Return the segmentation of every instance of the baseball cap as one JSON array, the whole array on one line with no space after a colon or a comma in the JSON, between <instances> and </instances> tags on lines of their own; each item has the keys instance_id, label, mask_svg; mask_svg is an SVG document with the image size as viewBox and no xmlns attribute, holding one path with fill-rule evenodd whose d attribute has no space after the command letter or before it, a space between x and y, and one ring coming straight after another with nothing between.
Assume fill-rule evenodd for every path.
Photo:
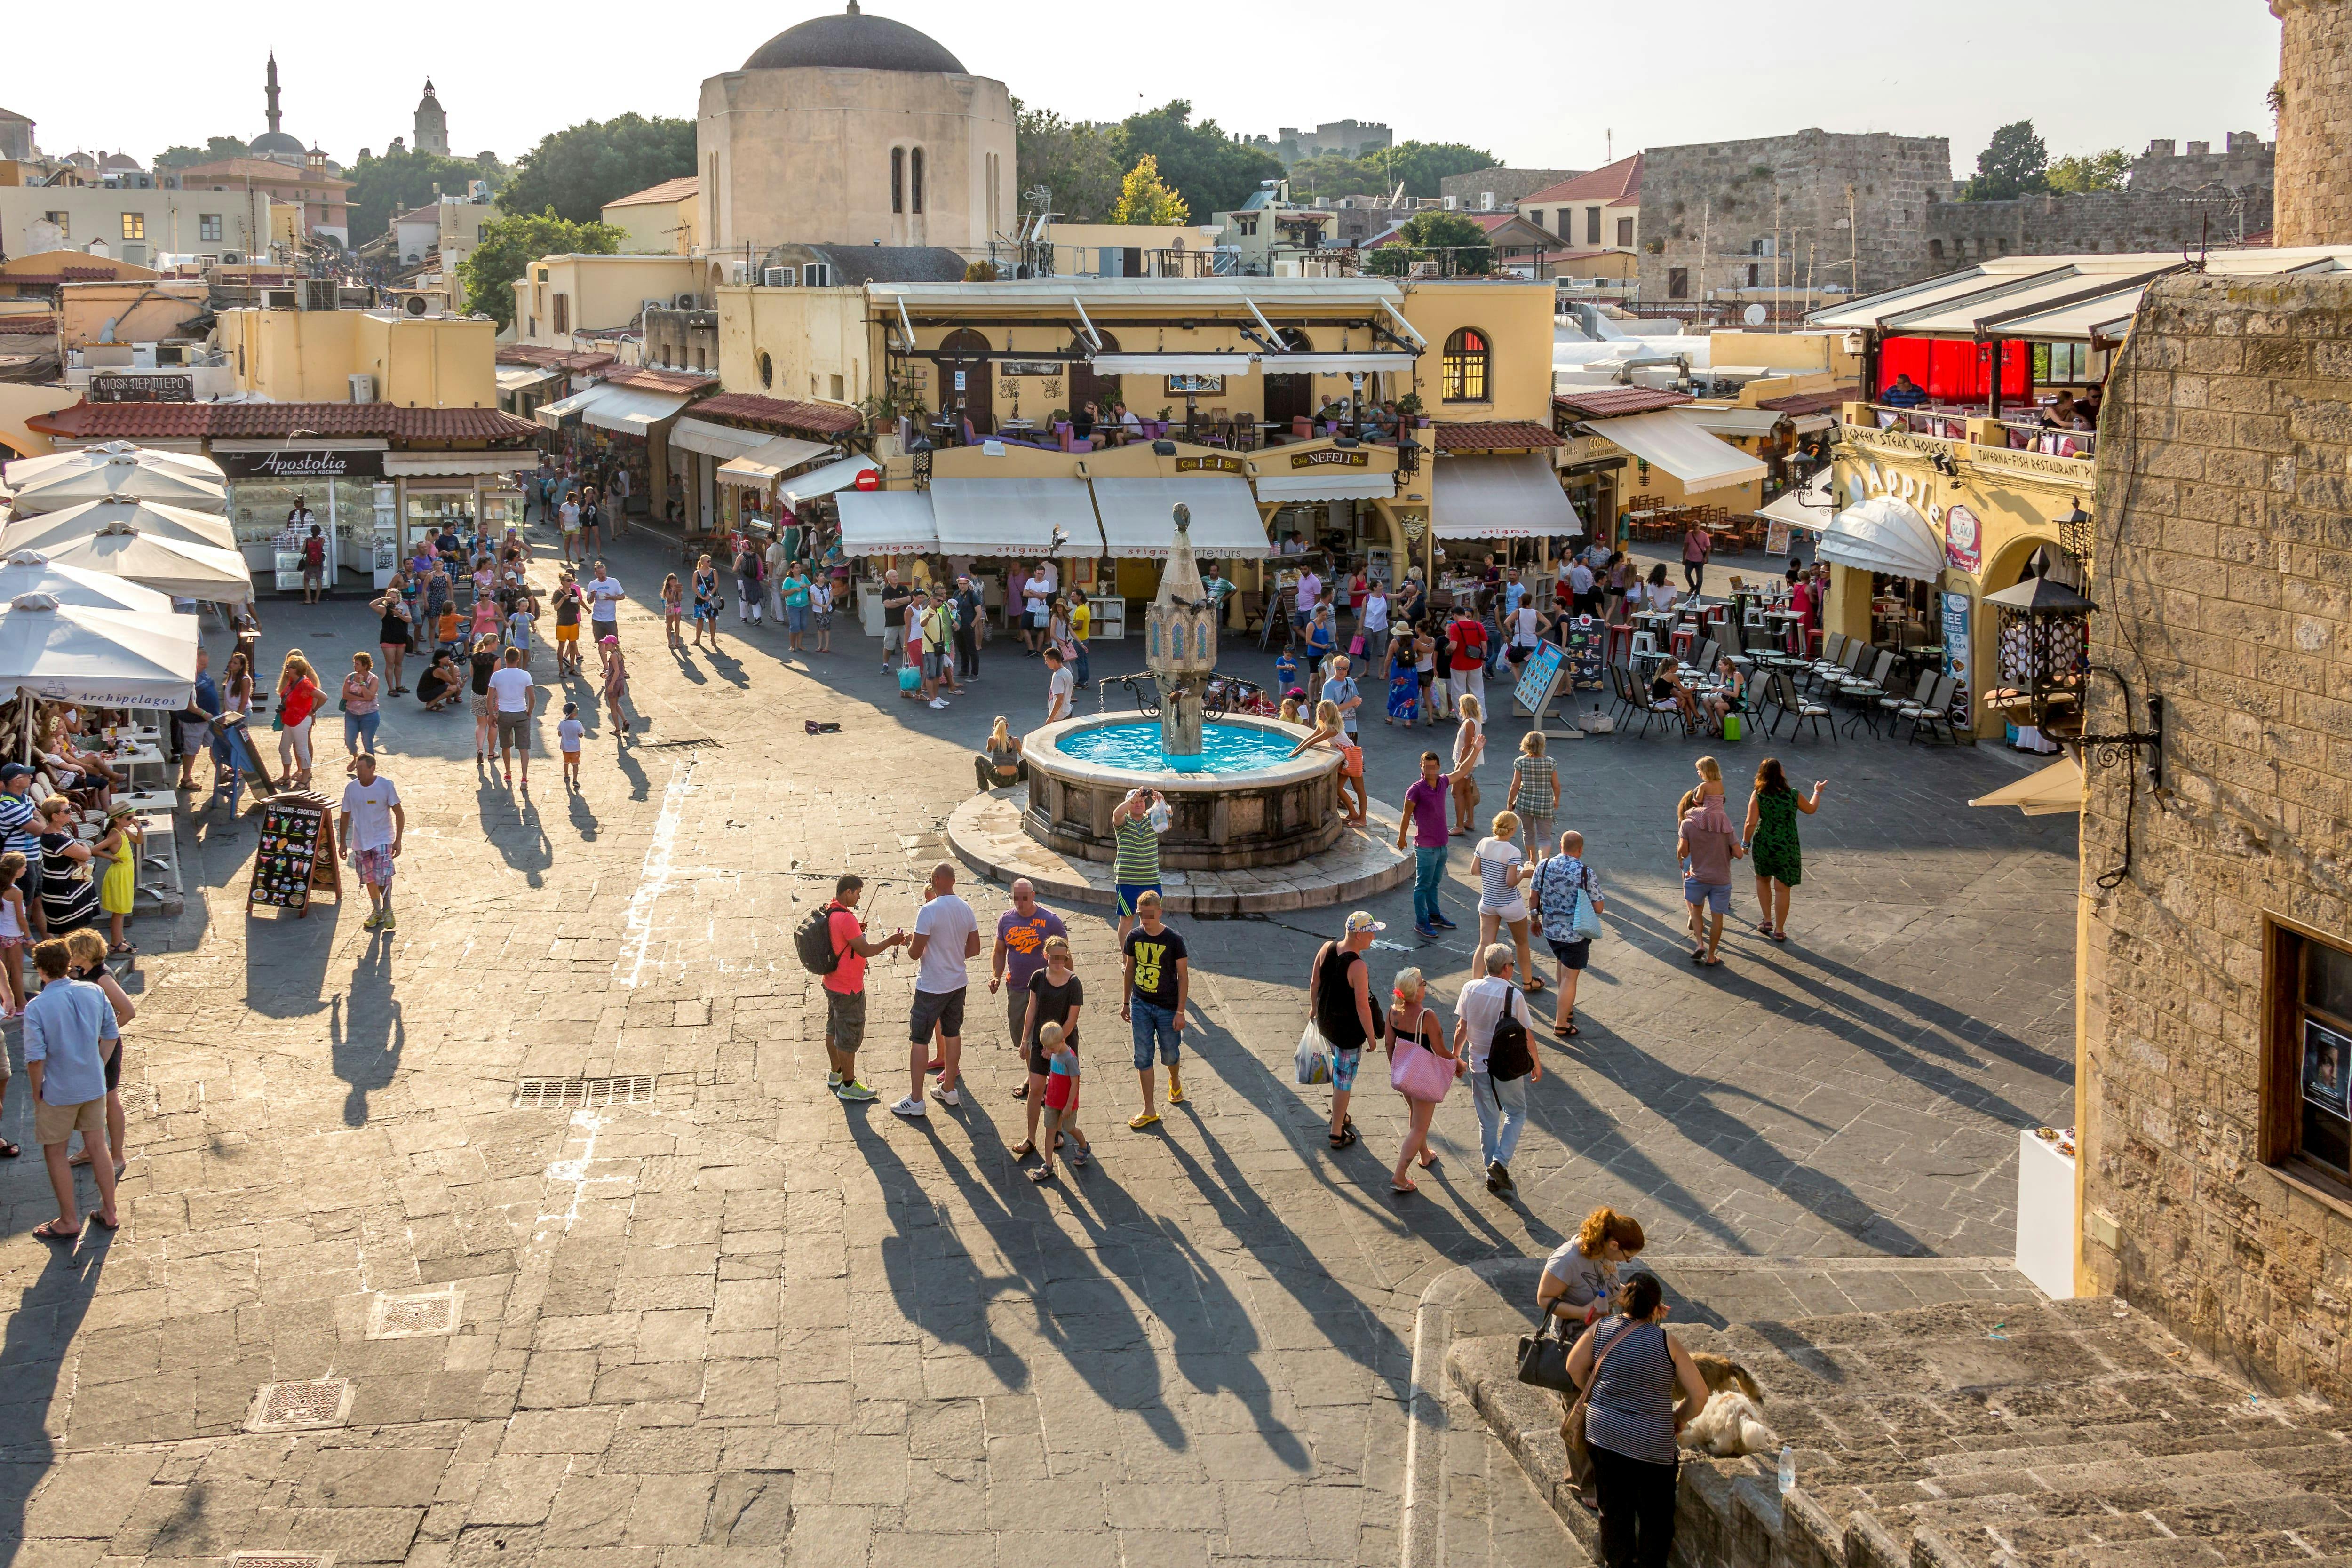
<instances>
[{"instance_id":1,"label":"baseball cap","mask_svg":"<svg viewBox=\"0 0 2352 1568\"><path fill-rule=\"evenodd\" d=\"M13 762L0 767L0 784L34 776L36 770L25 763Z\"/></svg>"},{"instance_id":2,"label":"baseball cap","mask_svg":"<svg viewBox=\"0 0 2352 1568\"><path fill-rule=\"evenodd\" d=\"M1370 912L1359 910L1349 914L1345 923L1345 931L1350 935L1367 931L1378 932L1386 930L1385 924L1373 917Z\"/></svg>"}]
</instances>

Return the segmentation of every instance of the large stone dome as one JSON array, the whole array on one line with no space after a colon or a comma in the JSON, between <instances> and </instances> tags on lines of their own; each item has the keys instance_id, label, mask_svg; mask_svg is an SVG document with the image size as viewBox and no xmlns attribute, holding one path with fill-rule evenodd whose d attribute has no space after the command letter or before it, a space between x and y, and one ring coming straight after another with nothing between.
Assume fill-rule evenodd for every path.
<instances>
[{"instance_id":1,"label":"large stone dome","mask_svg":"<svg viewBox=\"0 0 2352 1568\"><path fill-rule=\"evenodd\" d=\"M909 72L967 74L963 64L941 45L917 29L888 18L862 15L856 0L851 0L845 13L811 18L771 38L745 61L744 69L781 69L812 68L839 68Z\"/></svg>"}]
</instances>

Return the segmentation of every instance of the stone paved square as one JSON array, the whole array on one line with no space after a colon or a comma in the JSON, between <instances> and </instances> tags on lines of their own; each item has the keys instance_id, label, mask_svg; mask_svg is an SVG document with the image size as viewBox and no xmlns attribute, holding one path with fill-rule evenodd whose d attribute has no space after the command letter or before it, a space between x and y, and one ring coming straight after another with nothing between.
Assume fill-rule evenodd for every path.
<instances>
[{"instance_id":1,"label":"stone paved square","mask_svg":"<svg viewBox=\"0 0 2352 1568\"><path fill-rule=\"evenodd\" d=\"M1336 1156L1325 1145L1326 1093L1290 1081L1306 966L1345 910L1184 925L1194 970L1189 1103L1135 1134L1110 921L1071 918L1089 1013L1085 1115L1099 1160L1041 1191L1006 1153L1024 1121L997 1003L974 992L963 1107L899 1121L912 963L876 961L865 1074L883 1099L846 1107L824 1091L824 1005L789 936L845 868L866 877L870 920L906 925L991 717L1041 718L1043 676L1003 639L983 653L983 679L943 714L896 700L867 643L843 630L831 658L786 658L781 633L723 623L720 648L672 658L643 601L674 557L638 539L616 549L640 733L620 747L574 682L590 731L583 790L562 788L544 714L528 795L472 764L468 718L390 702L381 741L408 812L394 932L363 933L358 893L302 921L248 923L241 910L254 822L200 811L182 829L192 898L177 921L140 920L125 1082L133 1102L122 1230L56 1247L28 1236L51 1203L36 1157L0 1168L0 1542L13 1561L54 1566L316 1552L350 1565L644 1568L686 1564L1377 1563L1398 1560L1417 1304L1457 1266L1544 1255L1601 1201L1639 1215L1658 1256L1687 1259L2007 1258L2011 1245L2017 1127L2072 1119L2074 821L1966 808L2025 769L2021 759L1864 740L1778 747L1797 783L1830 779L1785 947L1757 938L1743 882L1720 970L1695 970L1681 942L1671 808L1703 746L1659 735L1563 744L1561 826L1582 829L1610 903L1571 1043L1546 1036L1517 1204L1484 1191L1472 1108L1455 1093L1436 1118L1441 1163L1402 1204L1384 1180L1404 1126L1401 1100L1368 1074L1356 1100L1363 1143ZM1555 1523L1519 1496L1510 1462L1448 1456L1462 1560L1553 1561ZM370 638L359 605L266 604L265 667L298 645L332 672ZM1420 946L1403 889L1379 898L1375 982L1418 962L1449 1003L1470 962L1465 932ZM341 1426L277 1434L246 1430L261 1385L332 1377L353 1385ZM1393 803L1430 734L1368 728L1371 793ZM644 1077L652 1092L575 1107L518 1100L520 1081ZM383 1336L376 1304L451 1287L453 1331ZM1773 1302L1830 1310L1858 1287L1793 1268L1774 1271ZM1738 811L1761 742L1720 747ZM1134 643L1094 652L1097 675L1142 663ZM29 1137L21 1070L0 1131ZM986 929L1006 893L965 884ZM1465 917L1466 844L1445 897Z\"/></svg>"}]
</instances>

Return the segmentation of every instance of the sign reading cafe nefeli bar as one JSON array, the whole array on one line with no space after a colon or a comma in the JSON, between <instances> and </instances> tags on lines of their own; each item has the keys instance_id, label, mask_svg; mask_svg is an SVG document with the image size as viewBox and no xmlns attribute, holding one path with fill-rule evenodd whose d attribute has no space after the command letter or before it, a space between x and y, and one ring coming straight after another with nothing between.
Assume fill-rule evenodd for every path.
<instances>
[{"instance_id":1,"label":"sign reading cafe nefeli bar","mask_svg":"<svg viewBox=\"0 0 2352 1568\"><path fill-rule=\"evenodd\" d=\"M1361 449L1342 449L1332 447L1290 456L1290 466L1294 470L1322 467L1365 468L1369 466L1369 454Z\"/></svg>"},{"instance_id":2,"label":"sign reading cafe nefeli bar","mask_svg":"<svg viewBox=\"0 0 2352 1568\"><path fill-rule=\"evenodd\" d=\"M318 449L291 447L263 451L215 452L215 456L230 479L263 479L287 483L381 477L383 453L375 449Z\"/></svg>"}]
</instances>

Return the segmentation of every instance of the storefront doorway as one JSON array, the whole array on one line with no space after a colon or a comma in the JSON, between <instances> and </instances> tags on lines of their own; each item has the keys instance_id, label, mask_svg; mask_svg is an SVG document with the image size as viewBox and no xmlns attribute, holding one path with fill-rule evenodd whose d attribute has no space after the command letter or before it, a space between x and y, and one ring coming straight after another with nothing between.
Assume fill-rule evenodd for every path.
<instances>
[{"instance_id":1,"label":"storefront doorway","mask_svg":"<svg viewBox=\"0 0 2352 1568\"><path fill-rule=\"evenodd\" d=\"M1313 375L1306 374L1276 374L1269 371L1265 376L1265 421L1278 427L1287 427L1295 418L1311 417L1316 410ZM1312 352L1311 341L1297 328L1285 328L1279 336L1291 352ZM1270 355L1265 363L1277 363Z\"/></svg>"},{"instance_id":2,"label":"storefront doorway","mask_svg":"<svg viewBox=\"0 0 2352 1568\"><path fill-rule=\"evenodd\" d=\"M1076 357L1069 362L1070 395L1067 406L1074 415L1083 409L1087 402L1093 402L1103 418L1110 417L1112 404L1122 395L1119 376L1097 374L1087 355L1095 353L1113 353L1118 352L1118 340L1108 331L1099 331L1100 350L1082 341L1073 341L1070 351Z\"/></svg>"},{"instance_id":3,"label":"storefront doorway","mask_svg":"<svg viewBox=\"0 0 2352 1568\"><path fill-rule=\"evenodd\" d=\"M257 582L286 594L303 591L303 551L310 525L319 529L329 570L325 584L329 590L365 591L375 584L377 485L383 473L384 441L359 442L306 448L257 441L214 444L211 454L226 475L230 519L237 545Z\"/></svg>"},{"instance_id":4,"label":"storefront doorway","mask_svg":"<svg viewBox=\"0 0 2352 1568\"><path fill-rule=\"evenodd\" d=\"M982 437L994 433L992 363L985 357L991 346L984 334L965 328L949 334L942 342L940 358L942 407L968 421L976 435Z\"/></svg>"}]
</instances>

